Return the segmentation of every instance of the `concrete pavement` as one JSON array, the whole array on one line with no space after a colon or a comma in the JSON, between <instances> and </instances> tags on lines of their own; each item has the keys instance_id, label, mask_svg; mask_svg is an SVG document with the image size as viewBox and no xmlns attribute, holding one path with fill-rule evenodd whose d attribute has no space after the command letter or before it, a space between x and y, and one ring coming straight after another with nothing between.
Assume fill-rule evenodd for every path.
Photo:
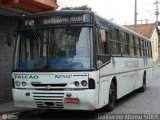
<instances>
[{"instance_id":1,"label":"concrete pavement","mask_svg":"<svg viewBox=\"0 0 160 120\"><path fill-rule=\"evenodd\" d=\"M18 108L14 107L14 103L13 102L9 102L9 103L0 104L0 113L8 112L12 111L16 111L24 109L22 108Z\"/></svg>"}]
</instances>

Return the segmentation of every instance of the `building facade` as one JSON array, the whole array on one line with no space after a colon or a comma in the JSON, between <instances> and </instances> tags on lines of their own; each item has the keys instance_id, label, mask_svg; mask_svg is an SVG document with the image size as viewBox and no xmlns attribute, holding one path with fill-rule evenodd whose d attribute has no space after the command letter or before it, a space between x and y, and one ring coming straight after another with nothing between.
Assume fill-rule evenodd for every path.
<instances>
[{"instance_id":1,"label":"building facade","mask_svg":"<svg viewBox=\"0 0 160 120\"><path fill-rule=\"evenodd\" d=\"M50 10L55 11L57 8L56 0L0 0L0 54L0 87L0 104L3 103L7 102L12 101L12 79L11 75L12 67L13 56L14 46L15 39L13 38L11 46L8 46L7 43L7 36L9 32L13 34L16 34L16 29L18 22L19 17L23 15L31 14L34 12L39 12L46 11Z\"/></svg>"},{"instance_id":2,"label":"building facade","mask_svg":"<svg viewBox=\"0 0 160 120\"><path fill-rule=\"evenodd\" d=\"M0 103L2 103L7 102L12 100L11 92L12 84L11 73L12 67L13 53L14 49L14 45L12 42L12 46L8 46L7 43L7 37L8 31L9 31L17 25L17 21L18 21L17 17L10 17L4 16L0 16L0 54L1 52L0 57L0 87L1 85L0 90ZM15 33L15 29L14 31L11 32L14 33Z\"/></svg>"},{"instance_id":3,"label":"building facade","mask_svg":"<svg viewBox=\"0 0 160 120\"><path fill-rule=\"evenodd\" d=\"M30 12L37 12L50 11L54 11L58 8L57 1L58 0L0 0L0 5L8 7L12 7L21 9L26 10Z\"/></svg>"},{"instance_id":4,"label":"building facade","mask_svg":"<svg viewBox=\"0 0 160 120\"><path fill-rule=\"evenodd\" d=\"M153 62L154 62L158 61L159 55L159 48L158 50L159 42L158 31L156 27L154 30L153 28L153 30L150 40L151 38L152 48Z\"/></svg>"}]
</instances>

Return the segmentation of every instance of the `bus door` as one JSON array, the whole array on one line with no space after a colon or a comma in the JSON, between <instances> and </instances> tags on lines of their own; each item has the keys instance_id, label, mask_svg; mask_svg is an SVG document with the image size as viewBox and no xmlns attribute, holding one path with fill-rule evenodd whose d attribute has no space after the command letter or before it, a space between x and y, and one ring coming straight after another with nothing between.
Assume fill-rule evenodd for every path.
<instances>
[{"instance_id":1,"label":"bus door","mask_svg":"<svg viewBox=\"0 0 160 120\"><path fill-rule=\"evenodd\" d=\"M107 77L108 71L109 73L108 64L110 60L110 56L108 46L108 39L107 30L103 28L98 30L97 46L98 50L97 48L97 67L99 71L99 77L100 75L99 81L100 79L99 86L99 107L102 107L107 104L108 100L108 92L107 94L108 90L107 89L109 88L109 84L108 84L109 82Z\"/></svg>"}]
</instances>

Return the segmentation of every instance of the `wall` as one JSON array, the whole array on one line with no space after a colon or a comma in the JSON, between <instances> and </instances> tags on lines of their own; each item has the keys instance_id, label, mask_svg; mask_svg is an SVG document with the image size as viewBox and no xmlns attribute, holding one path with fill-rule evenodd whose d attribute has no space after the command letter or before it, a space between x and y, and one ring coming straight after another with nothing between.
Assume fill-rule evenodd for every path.
<instances>
[{"instance_id":1,"label":"wall","mask_svg":"<svg viewBox=\"0 0 160 120\"><path fill-rule=\"evenodd\" d=\"M12 100L12 94L11 92L12 84L11 73L12 65L13 55L14 47L13 43L12 46L8 46L6 45L7 41L7 36L6 38L8 31L9 31L14 28L17 24L18 19L14 17L8 17L0 16L0 103L3 103L8 102ZM13 32L17 31L14 29L15 30L11 32Z\"/></svg>"},{"instance_id":2,"label":"wall","mask_svg":"<svg viewBox=\"0 0 160 120\"><path fill-rule=\"evenodd\" d=\"M158 53L159 55L158 50L158 34L156 28L155 28L151 37L152 47L153 63L154 61L155 63L158 59Z\"/></svg>"},{"instance_id":3,"label":"wall","mask_svg":"<svg viewBox=\"0 0 160 120\"><path fill-rule=\"evenodd\" d=\"M160 28L158 26L158 31L159 29L158 34L159 44L158 42L159 46L158 48L159 50L159 61L160 59Z\"/></svg>"}]
</instances>

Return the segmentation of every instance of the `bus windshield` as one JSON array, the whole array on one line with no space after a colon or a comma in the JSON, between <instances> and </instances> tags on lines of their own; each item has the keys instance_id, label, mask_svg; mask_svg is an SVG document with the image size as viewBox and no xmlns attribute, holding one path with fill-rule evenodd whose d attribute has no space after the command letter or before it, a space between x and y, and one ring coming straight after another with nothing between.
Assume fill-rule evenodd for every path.
<instances>
[{"instance_id":1,"label":"bus windshield","mask_svg":"<svg viewBox=\"0 0 160 120\"><path fill-rule=\"evenodd\" d=\"M77 70L90 69L91 67L91 36L92 32L90 27L63 27L61 28L37 29L33 28L32 29L22 30L19 32L19 36L17 42L17 46L15 62L15 70Z\"/></svg>"}]
</instances>

